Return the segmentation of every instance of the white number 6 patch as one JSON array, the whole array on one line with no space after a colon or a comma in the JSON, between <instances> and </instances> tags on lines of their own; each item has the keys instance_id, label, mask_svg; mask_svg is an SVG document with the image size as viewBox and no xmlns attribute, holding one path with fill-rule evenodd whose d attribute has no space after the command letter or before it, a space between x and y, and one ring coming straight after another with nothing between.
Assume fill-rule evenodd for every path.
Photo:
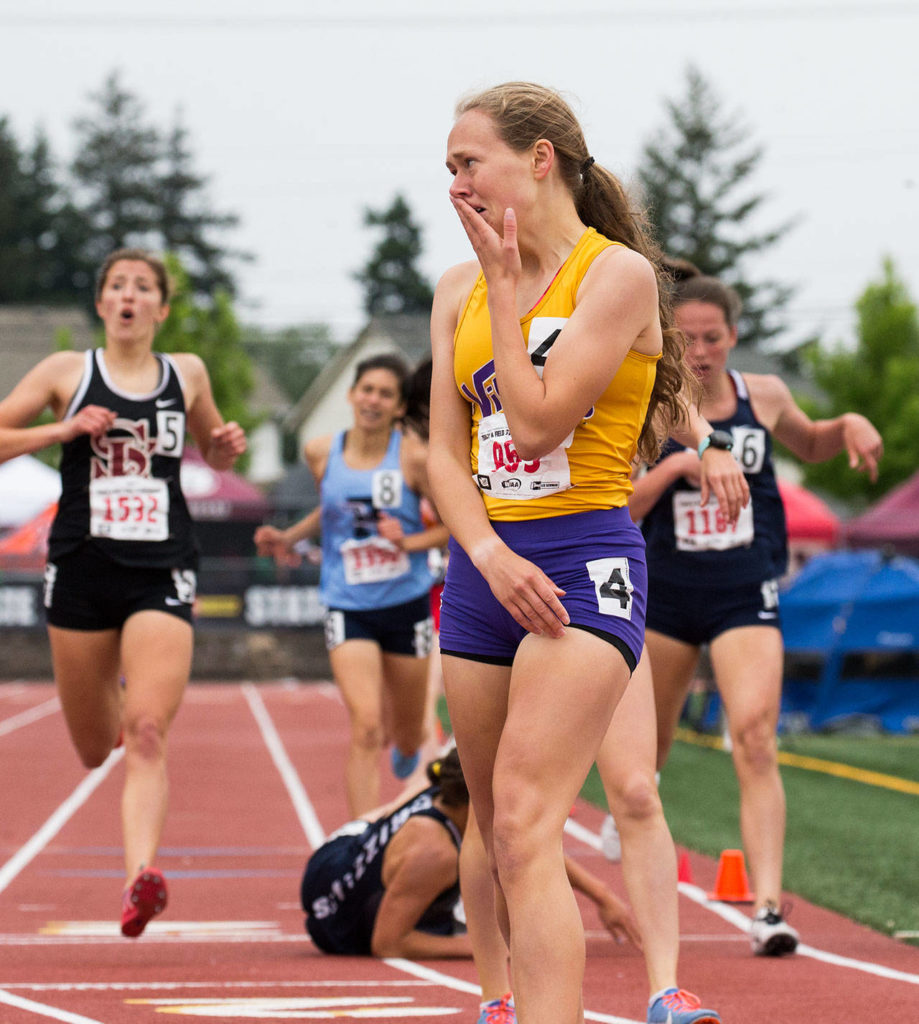
<instances>
[{"instance_id":1,"label":"white number 6 patch","mask_svg":"<svg viewBox=\"0 0 919 1024\"><path fill-rule=\"evenodd\" d=\"M631 620L633 586L630 579L628 558L622 557L610 557L587 562L586 567L590 577L594 582L600 614L608 615Z\"/></svg>"}]
</instances>

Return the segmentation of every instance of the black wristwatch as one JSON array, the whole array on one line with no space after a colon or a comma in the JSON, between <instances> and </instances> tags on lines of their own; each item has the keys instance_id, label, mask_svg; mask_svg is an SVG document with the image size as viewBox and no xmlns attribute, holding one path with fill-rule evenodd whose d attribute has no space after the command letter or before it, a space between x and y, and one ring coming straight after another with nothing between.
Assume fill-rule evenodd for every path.
<instances>
[{"instance_id":1,"label":"black wristwatch","mask_svg":"<svg viewBox=\"0 0 919 1024\"><path fill-rule=\"evenodd\" d=\"M727 451L731 451L733 447L733 437L730 432L722 430L714 430L698 444L698 453L700 460L705 451L710 447Z\"/></svg>"}]
</instances>

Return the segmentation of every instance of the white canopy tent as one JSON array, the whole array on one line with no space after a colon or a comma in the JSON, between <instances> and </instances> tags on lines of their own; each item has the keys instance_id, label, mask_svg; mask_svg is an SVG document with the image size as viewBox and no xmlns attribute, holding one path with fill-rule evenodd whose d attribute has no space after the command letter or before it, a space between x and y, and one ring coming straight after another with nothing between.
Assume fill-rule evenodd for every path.
<instances>
[{"instance_id":1,"label":"white canopy tent","mask_svg":"<svg viewBox=\"0 0 919 1024\"><path fill-rule=\"evenodd\" d=\"M0 465L0 530L7 530L18 526L32 519L51 503L57 500L61 491L60 474L31 455L22 455Z\"/></svg>"}]
</instances>

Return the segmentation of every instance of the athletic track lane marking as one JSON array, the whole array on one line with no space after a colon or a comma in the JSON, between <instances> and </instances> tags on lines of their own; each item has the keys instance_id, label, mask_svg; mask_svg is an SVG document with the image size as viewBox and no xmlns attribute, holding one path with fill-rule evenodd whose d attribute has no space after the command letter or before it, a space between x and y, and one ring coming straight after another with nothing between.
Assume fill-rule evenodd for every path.
<instances>
[{"instance_id":1,"label":"athletic track lane marking","mask_svg":"<svg viewBox=\"0 0 919 1024\"><path fill-rule=\"evenodd\" d=\"M123 747L113 750L105 762L86 776L78 785L72 793L52 814L45 823L0 869L0 892L1 894L16 877L52 839L106 778L112 769L121 759L124 753Z\"/></svg>"},{"instance_id":2,"label":"athletic track lane marking","mask_svg":"<svg viewBox=\"0 0 919 1024\"><path fill-rule=\"evenodd\" d=\"M919 797L919 782L856 767L851 765L779 750L777 756L780 764L834 776ZM724 751L724 743L720 737L708 736L683 728L676 730L675 738L690 744Z\"/></svg>"},{"instance_id":3,"label":"athletic track lane marking","mask_svg":"<svg viewBox=\"0 0 919 1024\"><path fill-rule=\"evenodd\" d=\"M60 710L60 703L58 697L53 697L34 707L21 712L0 722L0 736L7 735L17 729L37 721L46 716Z\"/></svg>"},{"instance_id":4,"label":"athletic track lane marking","mask_svg":"<svg viewBox=\"0 0 919 1024\"><path fill-rule=\"evenodd\" d=\"M271 718L257 689L252 683L244 683L241 688L263 737L265 743L286 787L307 840L315 851L325 841L325 834L305 789L289 757Z\"/></svg>"},{"instance_id":5,"label":"athletic track lane marking","mask_svg":"<svg viewBox=\"0 0 919 1024\"><path fill-rule=\"evenodd\" d=\"M17 996L0 988L0 1003L58 1021L64 1024L104 1024L98 1020L48 1006L44 1004Z\"/></svg>"}]
</instances>

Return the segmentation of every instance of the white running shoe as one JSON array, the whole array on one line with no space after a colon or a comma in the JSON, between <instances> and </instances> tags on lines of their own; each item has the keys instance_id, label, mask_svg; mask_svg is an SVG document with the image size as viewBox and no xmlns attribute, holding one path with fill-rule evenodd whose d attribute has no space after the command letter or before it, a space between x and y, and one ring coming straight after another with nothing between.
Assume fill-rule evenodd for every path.
<instances>
[{"instance_id":1,"label":"white running shoe","mask_svg":"<svg viewBox=\"0 0 919 1024\"><path fill-rule=\"evenodd\" d=\"M612 862L621 862L621 842L615 820L612 815L608 813L601 827L600 834L600 848L606 859Z\"/></svg>"},{"instance_id":2,"label":"white running shoe","mask_svg":"<svg viewBox=\"0 0 919 1024\"><path fill-rule=\"evenodd\" d=\"M779 956L794 953L799 941L799 933L785 921L782 913L775 904L769 903L759 910L751 923L750 932L752 950L754 955L767 956Z\"/></svg>"}]
</instances>

